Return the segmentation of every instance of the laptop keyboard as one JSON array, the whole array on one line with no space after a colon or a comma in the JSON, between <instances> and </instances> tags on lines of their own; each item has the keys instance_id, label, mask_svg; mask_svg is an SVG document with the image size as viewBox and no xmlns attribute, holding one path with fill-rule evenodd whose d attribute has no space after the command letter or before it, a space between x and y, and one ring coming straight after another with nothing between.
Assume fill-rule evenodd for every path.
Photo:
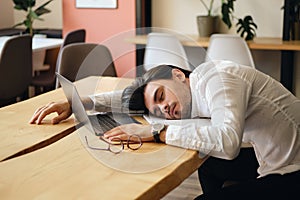
<instances>
[{"instance_id":1,"label":"laptop keyboard","mask_svg":"<svg viewBox=\"0 0 300 200\"><path fill-rule=\"evenodd\" d=\"M115 121L111 115L104 114L99 114L97 115L89 116L89 118L95 131L95 134L99 136L108 131L120 125L121 124L116 121Z\"/></svg>"},{"instance_id":2,"label":"laptop keyboard","mask_svg":"<svg viewBox=\"0 0 300 200\"><path fill-rule=\"evenodd\" d=\"M105 132L120 125L120 124L113 119L112 116L106 115L97 115L98 122L99 124L102 128L104 132Z\"/></svg>"},{"instance_id":3,"label":"laptop keyboard","mask_svg":"<svg viewBox=\"0 0 300 200\"><path fill-rule=\"evenodd\" d=\"M140 122L139 122L133 118L128 116L127 114L100 114L96 115L88 116L94 129L96 135L99 136L112 129L122 124L136 123L140 124Z\"/></svg>"}]
</instances>

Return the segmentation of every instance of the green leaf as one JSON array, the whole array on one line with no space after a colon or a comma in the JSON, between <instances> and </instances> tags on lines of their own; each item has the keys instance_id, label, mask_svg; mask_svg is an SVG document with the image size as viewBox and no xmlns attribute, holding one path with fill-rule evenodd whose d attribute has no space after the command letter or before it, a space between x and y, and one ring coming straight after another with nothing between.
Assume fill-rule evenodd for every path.
<instances>
[{"instance_id":1,"label":"green leaf","mask_svg":"<svg viewBox=\"0 0 300 200\"><path fill-rule=\"evenodd\" d=\"M228 6L233 12L234 10L234 1L237 1L235 0L228 0Z\"/></svg>"},{"instance_id":2,"label":"green leaf","mask_svg":"<svg viewBox=\"0 0 300 200\"><path fill-rule=\"evenodd\" d=\"M232 25L230 15L229 16L230 12L230 9L227 4L223 4L222 7L222 21L229 27L227 28L231 28Z\"/></svg>"},{"instance_id":3,"label":"green leaf","mask_svg":"<svg viewBox=\"0 0 300 200\"><path fill-rule=\"evenodd\" d=\"M15 7L14 8L18 10L21 10L28 11L29 8L35 6L36 1L34 0L13 0L13 1L15 5Z\"/></svg>"},{"instance_id":4,"label":"green leaf","mask_svg":"<svg viewBox=\"0 0 300 200\"><path fill-rule=\"evenodd\" d=\"M31 10L28 14L29 17L30 15L30 18L34 19L38 19L39 18L37 14L33 11Z\"/></svg>"},{"instance_id":5,"label":"green leaf","mask_svg":"<svg viewBox=\"0 0 300 200\"><path fill-rule=\"evenodd\" d=\"M27 19L23 21L24 25L27 27L29 27L31 25L31 21L28 19Z\"/></svg>"},{"instance_id":6,"label":"green leaf","mask_svg":"<svg viewBox=\"0 0 300 200\"><path fill-rule=\"evenodd\" d=\"M24 25L24 22L20 22L20 23L14 25L13 28L14 28L18 26Z\"/></svg>"},{"instance_id":7,"label":"green leaf","mask_svg":"<svg viewBox=\"0 0 300 200\"><path fill-rule=\"evenodd\" d=\"M40 6L35 10L35 12L38 16L48 13L52 12L50 10L45 8L45 6L49 4L49 3L53 1L54 0L50 0Z\"/></svg>"},{"instance_id":8,"label":"green leaf","mask_svg":"<svg viewBox=\"0 0 300 200\"><path fill-rule=\"evenodd\" d=\"M246 33L246 40L252 40L255 36L256 34L255 29L257 29L257 25L254 22L251 16L247 15L244 19L239 19L237 24L236 25L238 26L237 33L241 32L240 34L241 38L242 36L243 38Z\"/></svg>"},{"instance_id":9,"label":"green leaf","mask_svg":"<svg viewBox=\"0 0 300 200\"><path fill-rule=\"evenodd\" d=\"M15 4L14 9L19 10L24 10L23 7L19 6L21 5L16 5ZM27 11L26 9L25 11Z\"/></svg>"},{"instance_id":10,"label":"green leaf","mask_svg":"<svg viewBox=\"0 0 300 200\"><path fill-rule=\"evenodd\" d=\"M227 4L225 1L222 3L222 10L221 8L222 16L222 21L229 27L227 28L231 28L232 24L231 20L232 16L231 16L234 10L234 1L236 0L227 0Z\"/></svg>"},{"instance_id":11,"label":"green leaf","mask_svg":"<svg viewBox=\"0 0 300 200\"><path fill-rule=\"evenodd\" d=\"M44 8L39 8L41 9L36 9L35 12L38 16L40 16L44 14L52 12L48 9Z\"/></svg>"}]
</instances>

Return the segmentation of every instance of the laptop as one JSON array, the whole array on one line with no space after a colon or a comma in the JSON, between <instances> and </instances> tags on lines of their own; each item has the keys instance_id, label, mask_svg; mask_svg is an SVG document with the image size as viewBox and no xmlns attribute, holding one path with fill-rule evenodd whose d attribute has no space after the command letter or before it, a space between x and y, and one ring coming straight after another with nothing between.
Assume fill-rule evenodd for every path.
<instances>
[{"instance_id":1,"label":"laptop","mask_svg":"<svg viewBox=\"0 0 300 200\"><path fill-rule=\"evenodd\" d=\"M128 114L126 113L117 113L111 112L103 113L95 115L88 115L84 107L78 92L75 85L70 81L61 75L56 73L58 80L61 85L65 95L68 101L71 106L76 119L78 120L80 126L82 125L86 127L90 131L98 136L102 135L107 131L122 124L136 123L140 123Z\"/></svg>"}]
</instances>

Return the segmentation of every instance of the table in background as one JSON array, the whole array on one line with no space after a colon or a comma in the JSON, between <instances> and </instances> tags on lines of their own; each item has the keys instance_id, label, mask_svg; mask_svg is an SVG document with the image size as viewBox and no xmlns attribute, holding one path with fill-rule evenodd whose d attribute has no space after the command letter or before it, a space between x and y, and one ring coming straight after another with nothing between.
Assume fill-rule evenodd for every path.
<instances>
[{"instance_id":1,"label":"table in background","mask_svg":"<svg viewBox=\"0 0 300 200\"><path fill-rule=\"evenodd\" d=\"M300 41L284 41L280 38L264 37L257 37L253 39L255 40L247 41L247 43L250 49L255 50L285 50L300 51ZM184 46L197 47L203 47L207 48L209 45L209 37L201 37L194 35L187 35L184 37L179 37L180 40ZM136 35L135 37L131 38L127 38L127 41L136 44L141 44L146 45L147 43L147 35Z\"/></svg>"},{"instance_id":2,"label":"table in background","mask_svg":"<svg viewBox=\"0 0 300 200\"><path fill-rule=\"evenodd\" d=\"M55 38L37 38L33 37L32 42L32 48L33 52L42 50L46 50L54 48L58 48L62 45L63 41L63 39ZM1 37L0 38L0 52L1 52L3 47L5 43L9 38L14 37L12 36L3 36Z\"/></svg>"},{"instance_id":3,"label":"table in background","mask_svg":"<svg viewBox=\"0 0 300 200\"><path fill-rule=\"evenodd\" d=\"M47 70L51 67L56 67L56 61L59 50L63 42L63 39L55 38L39 38L33 37L32 41L33 59L35 59L34 56L38 56L41 52L45 52L42 59L42 62L45 62L45 65L41 64L36 66L37 65L33 65L33 75L35 71ZM5 43L9 38L14 37L12 36L4 36L0 37L0 53L1 53Z\"/></svg>"},{"instance_id":4,"label":"table in background","mask_svg":"<svg viewBox=\"0 0 300 200\"><path fill-rule=\"evenodd\" d=\"M75 125L72 117L68 120L56 125L50 125L50 117L46 118L42 125L29 125L28 121L36 108L49 102L61 100L65 98L61 89L55 90L22 102L5 107L0 109L0 144L1 160L21 152L27 154L16 157L0 162L0 175L1 179L0 190L0 196L4 199L32 199L36 198L51 199L74 199L78 198L89 199L159 199L177 186L198 168L204 160L200 159L196 151L188 150L184 150L163 144L149 143L145 143L137 153L148 155L150 151L157 151L162 149L178 151L180 149L183 153L171 163L158 169L144 173L132 173L124 172L110 168L100 162L90 155L81 142L78 136L79 132L86 127L81 128L73 132L69 130ZM131 83L132 79L105 77L100 78L96 77L90 77L76 82L78 90L81 95L86 95L95 92L118 90L122 89ZM166 156L156 157L149 162L159 163L163 162ZM134 159L126 161L133 164L140 160ZM108 154L114 156L124 156L129 154L122 153L118 155ZM23 151L27 149L33 151L29 153ZM40 146L37 145L43 143L46 145ZM37 146L33 150L32 146Z\"/></svg>"},{"instance_id":5,"label":"table in background","mask_svg":"<svg viewBox=\"0 0 300 200\"><path fill-rule=\"evenodd\" d=\"M291 91L293 90L293 81L294 83L293 75L294 71L293 54L294 51L300 51L300 41L296 40L284 41L280 38L264 37L257 37L253 39L255 40L247 41L248 45L251 50L277 50L282 52L281 70L280 81L285 87ZM207 48L209 45L209 37L201 37L194 35L187 35L184 37L178 37L184 46L195 47L202 47ZM133 43L137 45L146 45L147 41L147 35L136 35L135 37L126 39L128 42ZM141 65L143 63L137 63L137 66Z\"/></svg>"}]
</instances>

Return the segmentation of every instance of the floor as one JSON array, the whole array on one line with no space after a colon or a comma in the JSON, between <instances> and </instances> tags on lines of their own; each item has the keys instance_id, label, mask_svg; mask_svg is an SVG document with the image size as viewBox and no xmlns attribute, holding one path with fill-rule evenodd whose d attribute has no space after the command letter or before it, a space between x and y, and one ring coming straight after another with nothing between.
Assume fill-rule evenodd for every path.
<instances>
[{"instance_id":1,"label":"floor","mask_svg":"<svg viewBox=\"0 0 300 200\"><path fill-rule=\"evenodd\" d=\"M162 200L191 200L193 199L202 193L202 191L201 187L199 183L197 171L194 172L194 173L183 182L176 188L169 193L164 197L163 196Z\"/></svg>"}]
</instances>

